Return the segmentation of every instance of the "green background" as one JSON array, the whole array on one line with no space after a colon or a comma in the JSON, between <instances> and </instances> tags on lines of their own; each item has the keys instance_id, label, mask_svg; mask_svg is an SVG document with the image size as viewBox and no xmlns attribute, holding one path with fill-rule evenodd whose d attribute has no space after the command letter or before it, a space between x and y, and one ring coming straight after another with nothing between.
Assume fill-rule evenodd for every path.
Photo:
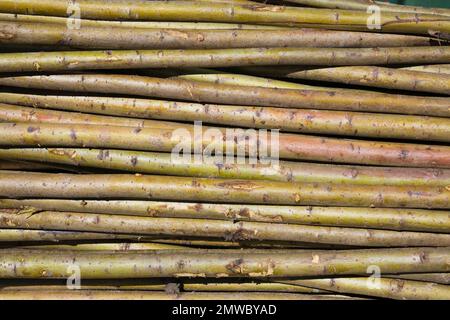
<instances>
[{"instance_id":1,"label":"green background","mask_svg":"<svg viewBox=\"0 0 450 320\"><path fill-rule=\"evenodd\" d=\"M389 2L395 3L408 5L412 5L428 7L433 7L450 8L450 0L392 0Z\"/></svg>"}]
</instances>

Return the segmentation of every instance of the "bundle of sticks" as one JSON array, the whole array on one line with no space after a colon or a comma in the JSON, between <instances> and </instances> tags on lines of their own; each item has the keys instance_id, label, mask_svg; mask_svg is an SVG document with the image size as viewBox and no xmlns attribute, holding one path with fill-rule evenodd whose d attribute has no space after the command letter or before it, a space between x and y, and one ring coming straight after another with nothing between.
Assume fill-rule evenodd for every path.
<instances>
[{"instance_id":1,"label":"bundle of sticks","mask_svg":"<svg viewBox=\"0 0 450 320\"><path fill-rule=\"evenodd\" d=\"M450 299L450 9L410 7L369 0L330 1L320 0L257 1L235 0L152 1L130 0L0 0L0 299L268 299L299 300L390 298L395 299Z\"/></svg>"}]
</instances>

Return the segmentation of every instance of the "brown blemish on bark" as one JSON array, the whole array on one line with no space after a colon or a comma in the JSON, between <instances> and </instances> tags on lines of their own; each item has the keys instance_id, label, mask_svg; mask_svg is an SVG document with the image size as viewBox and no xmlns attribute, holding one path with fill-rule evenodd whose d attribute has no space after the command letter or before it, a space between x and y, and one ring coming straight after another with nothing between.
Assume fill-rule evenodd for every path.
<instances>
[{"instance_id":1,"label":"brown blemish on bark","mask_svg":"<svg viewBox=\"0 0 450 320\"><path fill-rule=\"evenodd\" d=\"M197 35L197 41L199 42L203 42L205 39L204 35L200 33Z\"/></svg>"},{"instance_id":2,"label":"brown blemish on bark","mask_svg":"<svg viewBox=\"0 0 450 320\"><path fill-rule=\"evenodd\" d=\"M177 263L177 268L181 270L182 269L184 268L186 264L184 260L179 260Z\"/></svg>"},{"instance_id":3,"label":"brown blemish on bark","mask_svg":"<svg viewBox=\"0 0 450 320\"><path fill-rule=\"evenodd\" d=\"M394 290L398 292L402 291L403 287L404 287L405 283L403 280L396 279L395 285L396 283L396 285Z\"/></svg>"},{"instance_id":4,"label":"brown blemish on bark","mask_svg":"<svg viewBox=\"0 0 450 320\"><path fill-rule=\"evenodd\" d=\"M280 6L270 6L262 4L253 4L251 5L242 5L243 8L248 9L254 11L264 11L277 12L284 11L285 9L284 7Z\"/></svg>"},{"instance_id":5,"label":"brown blemish on bark","mask_svg":"<svg viewBox=\"0 0 450 320\"><path fill-rule=\"evenodd\" d=\"M30 126L27 128L27 131L28 133L32 133L36 131L39 131L39 127L36 127Z\"/></svg>"},{"instance_id":6,"label":"brown blemish on bark","mask_svg":"<svg viewBox=\"0 0 450 320\"><path fill-rule=\"evenodd\" d=\"M0 40L10 40L14 38L16 36L12 33L9 33L5 31L0 31Z\"/></svg>"},{"instance_id":7,"label":"brown blemish on bark","mask_svg":"<svg viewBox=\"0 0 450 320\"><path fill-rule=\"evenodd\" d=\"M203 205L200 203L196 203L193 207L193 208L196 212L200 212L203 208Z\"/></svg>"},{"instance_id":8,"label":"brown blemish on bark","mask_svg":"<svg viewBox=\"0 0 450 320\"><path fill-rule=\"evenodd\" d=\"M104 160L105 154L104 156L104 151L102 150L100 150L97 156L97 159L100 160Z\"/></svg>"},{"instance_id":9,"label":"brown blemish on bark","mask_svg":"<svg viewBox=\"0 0 450 320\"><path fill-rule=\"evenodd\" d=\"M70 134L71 139L73 140L77 140L77 136L75 130L73 129L71 129Z\"/></svg>"},{"instance_id":10,"label":"brown blemish on bark","mask_svg":"<svg viewBox=\"0 0 450 320\"><path fill-rule=\"evenodd\" d=\"M408 155L409 155L409 151L405 150L401 150L399 154L399 158L403 160L407 159Z\"/></svg>"},{"instance_id":11,"label":"brown blemish on bark","mask_svg":"<svg viewBox=\"0 0 450 320\"><path fill-rule=\"evenodd\" d=\"M254 238L257 232L254 230L245 229L242 224L243 223L240 223L238 229L235 231L231 232L227 232L224 237L226 241L234 241L232 242L249 240L255 239Z\"/></svg>"},{"instance_id":12,"label":"brown blemish on bark","mask_svg":"<svg viewBox=\"0 0 450 320\"><path fill-rule=\"evenodd\" d=\"M233 273L242 274L243 272L243 268L244 260L241 258L234 260L229 263L225 266L227 270Z\"/></svg>"},{"instance_id":13,"label":"brown blemish on bark","mask_svg":"<svg viewBox=\"0 0 450 320\"><path fill-rule=\"evenodd\" d=\"M419 255L420 262L423 263L427 260L428 257L426 252L421 252Z\"/></svg>"},{"instance_id":14,"label":"brown blemish on bark","mask_svg":"<svg viewBox=\"0 0 450 320\"><path fill-rule=\"evenodd\" d=\"M244 191L251 191L258 188L261 188L261 186L251 182L243 181L230 181L228 182L223 182L216 185L219 186L219 187L229 189Z\"/></svg>"},{"instance_id":15,"label":"brown blemish on bark","mask_svg":"<svg viewBox=\"0 0 450 320\"><path fill-rule=\"evenodd\" d=\"M246 217L250 219L252 218L252 212L247 208L243 208L239 210L239 216L244 217Z\"/></svg>"}]
</instances>

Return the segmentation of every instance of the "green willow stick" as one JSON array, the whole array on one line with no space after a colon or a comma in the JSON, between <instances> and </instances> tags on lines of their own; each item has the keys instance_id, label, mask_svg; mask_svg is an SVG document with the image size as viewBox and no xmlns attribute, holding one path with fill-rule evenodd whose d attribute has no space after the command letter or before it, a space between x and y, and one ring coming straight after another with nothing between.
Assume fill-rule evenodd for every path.
<instances>
[{"instance_id":1,"label":"green willow stick","mask_svg":"<svg viewBox=\"0 0 450 320\"><path fill-rule=\"evenodd\" d=\"M13 229L0 229L0 242L10 243L11 242L27 242L31 241L49 242L72 241L97 240L109 240L133 238L132 236L117 235L113 234L105 233L79 232L60 231L48 230L35 230Z\"/></svg>"},{"instance_id":2,"label":"green willow stick","mask_svg":"<svg viewBox=\"0 0 450 320\"><path fill-rule=\"evenodd\" d=\"M370 9L370 6L376 6L379 11L382 12L393 13L391 12L407 13L430 14L435 15L450 16L450 10L443 8L427 8L423 7L402 5L398 5L391 3L379 1L367 0L286 0L289 2L315 7L327 8L334 9L355 10L366 11Z\"/></svg>"},{"instance_id":3,"label":"green willow stick","mask_svg":"<svg viewBox=\"0 0 450 320\"><path fill-rule=\"evenodd\" d=\"M361 111L431 115L450 117L450 103L448 98L430 97L421 97L370 92L363 93L345 92L338 90L323 91L311 90L295 90L272 88L248 87L172 79L166 79L127 75L75 74L72 75L32 76L10 77L0 78L0 85L27 88L82 92L91 92L134 95L200 102L255 106L309 109L325 109L355 111Z\"/></svg>"},{"instance_id":4,"label":"green willow stick","mask_svg":"<svg viewBox=\"0 0 450 320\"><path fill-rule=\"evenodd\" d=\"M63 169L63 171L66 171L66 169L61 167L61 166L51 164L43 163L39 163L24 161L15 161L1 160L0 163L0 170L4 170L27 171L50 171L59 170ZM78 170L67 170L68 172L73 171L71 172L75 172Z\"/></svg>"},{"instance_id":5,"label":"green willow stick","mask_svg":"<svg viewBox=\"0 0 450 320\"><path fill-rule=\"evenodd\" d=\"M8 105L0 103L0 121L11 122L24 122L100 124L141 127L151 127L170 128L183 126L183 124L164 121L158 121L105 117L66 112L50 111L34 108L53 108L91 113L106 114L125 117L150 118L168 120L191 121L201 121L213 124L269 129L276 128L284 131L304 133L311 133L384 138L392 138L439 141L450 141L450 120L445 118L349 112L322 110L294 109L203 104L137 99L92 97L32 96L4 93L0 93L0 101L31 105L35 107L30 108Z\"/></svg>"},{"instance_id":6,"label":"green willow stick","mask_svg":"<svg viewBox=\"0 0 450 320\"><path fill-rule=\"evenodd\" d=\"M264 292L195 292L169 293L153 291L107 290L34 290L18 289L20 290L10 290L0 291L0 300L230 300L234 301L239 300L347 300L352 298L339 295L327 295L292 293Z\"/></svg>"},{"instance_id":7,"label":"green willow stick","mask_svg":"<svg viewBox=\"0 0 450 320\"><path fill-rule=\"evenodd\" d=\"M278 283L212 283L183 283L183 291L204 292L273 292L285 292L298 293L321 294L330 293L326 291L310 288L303 287L294 285L290 285Z\"/></svg>"},{"instance_id":8,"label":"green willow stick","mask_svg":"<svg viewBox=\"0 0 450 320\"><path fill-rule=\"evenodd\" d=\"M218 22L270 24L325 27L329 29L359 30L370 31L368 22L370 17L368 13L349 10L337 10L264 5L260 3L239 5L226 3L219 3L164 1L141 2L131 1L117 1L108 3L108 10L105 10L103 1L94 1L78 0L82 17L90 19L121 20L185 21ZM427 15L406 13L386 12L380 16L381 28L374 31L383 32L415 33L428 34L429 30L435 30L441 33L448 33L450 29L450 18L433 15ZM68 0L39 1L35 0L4 0L0 5L0 11L7 13L26 14L31 13L39 15L67 16Z\"/></svg>"},{"instance_id":9,"label":"green willow stick","mask_svg":"<svg viewBox=\"0 0 450 320\"><path fill-rule=\"evenodd\" d=\"M190 130L184 127L173 130L154 128L112 127L107 126L54 124L40 123L0 123L0 146L29 147L84 147L138 150L164 152L181 152L189 159L191 152L196 153L198 157L203 155L208 156L212 149L227 155L251 156L247 163L254 164L250 161L254 156L267 157L273 157L278 155L282 159L311 160L333 162L382 165L388 163L395 166L450 168L450 146L434 146L415 144L383 142L318 137L287 133L264 135L251 130L236 129L220 130L202 130L198 127ZM225 164L224 158L216 155L217 162ZM255 161L253 162L270 165L274 162ZM267 144L267 150L255 147ZM173 159L181 160L181 155Z\"/></svg>"},{"instance_id":10,"label":"green willow stick","mask_svg":"<svg viewBox=\"0 0 450 320\"><path fill-rule=\"evenodd\" d=\"M434 283L447 285L450 284L450 273L408 273L404 274L393 274L395 275L383 274L382 277L385 278L399 279L419 281L426 283ZM305 280L313 280L307 277L302 278L294 279L294 283L297 279L298 281ZM369 283L373 284L376 278L372 277L373 278L369 278ZM318 279L318 278L314 280L329 280L332 281L332 279ZM287 279L281 281L291 281ZM344 278L337 278L341 280Z\"/></svg>"},{"instance_id":11,"label":"green willow stick","mask_svg":"<svg viewBox=\"0 0 450 320\"><path fill-rule=\"evenodd\" d=\"M249 180L214 179L162 176L143 176L115 174L75 175L71 174L21 173L13 173L5 171L0 173L0 197L7 198L33 198L92 199L98 198L111 199L123 198L159 200L195 201L231 203L264 204L355 206L427 208L450 208L450 188L441 187L385 186L344 185L337 185L310 183L301 183Z\"/></svg>"},{"instance_id":12,"label":"green willow stick","mask_svg":"<svg viewBox=\"0 0 450 320\"><path fill-rule=\"evenodd\" d=\"M163 239L160 237L156 238L148 236L142 236L105 233L83 232L56 231L52 230L37 230L15 229L0 229L0 243L3 243L4 247L11 247L23 242L44 243L52 242L57 243L71 243L69 244L97 241L122 241L148 242L150 241L156 244L163 244L181 246L185 246L195 248L223 248L228 250L242 247L247 248L264 248L264 250L276 248L276 249L283 248L297 249L301 248L305 249L335 249L344 247L346 246L323 245L319 244L264 241L253 242L255 241L228 242L215 240L179 239Z\"/></svg>"},{"instance_id":13,"label":"green willow stick","mask_svg":"<svg viewBox=\"0 0 450 320\"><path fill-rule=\"evenodd\" d=\"M331 279L322 279L294 280L282 281L283 283L292 284L297 284L304 286L347 294L354 294L404 300L446 300L450 299L450 287L445 285L418 281L380 278L333 278Z\"/></svg>"},{"instance_id":14,"label":"green willow stick","mask_svg":"<svg viewBox=\"0 0 450 320\"><path fill-rule=\"evenodd\" d=\"M418 64L435 63L447 63L450 59L450 48L446 46L435 47L361 48L251 48L229 49L139 50L88 51L39 52L17 53L0 53L0 72L62 71L114 69L123 69L195 67L235 67L252 65L323 65L330 66L403 64L414 63Z\"/></svg>"},{"instance_id":15,"label":"green willow stick","mask_svg":"<svg viewBox=\"0 0 450 320\"><path fill-rule=\"evenodd\" d=\"M450 256L448 248L396 248L394 249L383 249L327 251L292 251L285 253L256 253L244 251L227 253L222 250L181 251L177 250L162 250L142 252L136 251L110 253L102 251L80 251L72 252L64 251L6 249L2 251L2 263L0 267L0 278L66 278L71 275L68 269L75 260L84 279L150 278L155 277L232 277L287 277L345 275L366 275L368 266L377 265L383 273L390 274L414 272L449 272L448 260Z\"/></svg>"},{"instance_id":16,"label":"green willow stick","mask_svg":"<svg viewBox=\"0 0 450 320\"><path fill-rule=\"evenodd\" d=\"M366 247L385 247L450 246L450 235L429 233L389 231L385 230L329 227L253 222L240 222L198 219L161 218L84 213L68 212L44 211L29 215L19 215L10 210L4 209L0 211L0 228L36 229L48 229L66 231L107 232L119 234L126 234L160 236L182 236L206 238L222 238L226 241L278 241L299 242Z\"/></svg>"},{"instance_id":17,"label":"green willow stick","mask_svg":"<svg viewBox=\"0 0 450 320\"><path fill-rule=\"evenodd\" d=\"M86 285L84 281L79 287L75 286L68 288L67 283L65 284L61 281L54 283L50 280L40 281L36 281L30 280L26 282L23 281L17 282L17 280L10 280L4 284L3 280L0 289L0 300L1 298L1 294L6 291L23 292L21 291L30 292L50 292L59 291L76 290L82 292L90 291L101 292L107 292L119 290L123 290L123 292L146 291L164 291L167 287L166 285L160 282L157 284L135 285L128 285L119 283L115 284L115 282L102 280L102 282L108 282L102 285L100 281L90 280ZM320 292L320 290L303 287L296 291L294 287L290 292L308 293L316 291ZM174 289L181 284L173 283ZM296 286L285 284L290 288ZM274 288L278 288L275 285Z\"/></svg>"},{"instance_id":18,"label":"green willow stick","mask_svg":"<svg viewBox=\"0 0 450 320\"><path fill-rule=\"evenodd\" d=\"M125 251L148 250L160 250L164 249L179 250L188 249L188 247L158 243L135 243L125 242L123 243L85 243L72 245L66 244L37 245L33 245L19 246L23 249L56 250L97 251L98 250L115 251Z\"/></svg>"},{"instance_id":19,"label":"green willow stick","mask_svg":"<svg viewBox=\"0 0 450 320\"><path fill-rule=\"evenodd\" d=\"M175 78L188 80L191 81L197 81L215 83L229 85L252 86L256 86L270 88L290 89L311 90L327 91L332 90L339 90L339 88L334 88L314 86L307 85L291 82L276 80L268 78L237 74L211 72L209 73L205 73L195 74L189 73L176 76Z\"/></svg>"},{"instance_id":20,"label":"green willow stick","mask_svg":"<svg viewBox=\"0 0 450 320\"><path fill-rule=\"evenodd\" d=\"M13 172L21 172L25 171L31 174L35 172L56 172L79 173L85 174L94 173L108 173L108 170L106 170L91 168L86 167L84 168L74 166L73 164L67 165L55 163L49 163L21 161L16 161L0 160L0 170L7 170Z\"/></svg>"},{"instance_id":21,"label":"green willow stick","mask_svg":"<svg viewBox=\"0 0 450 320\"><path fill-rule=\"evenodd\" d=\"M243 248L255 250L254 248L265 250L270 249L317 249L333 249L342 248L342 246L325 245L319 244L301 243L303 244L295 243L297 244L282 242L284 243L274 242L261 242L241 241L237 242L229 241L224 241L205 239L200 240L198 239L193 240L189 239L158 239L153 242L164 244L187 246L191 248L198 248L203 249L207 248L212 249L218 249L218 248L226 250L236 249L239 250Z\"/></svg>"},{"instance_id":22,"label":"green willow stick","mask_svg":"<svg viewBox=\"0 0 450 320\"><path fill-rule=\"evenodd\" d=\"M309 70L304 70L284 75L289 78L320 81L335 82L347 84L382 88L435 93L450 95L450 75L442 74L436 74L428 72L377 67L362 66L350 67L326 68Z\"/></svg>"},{"instance_id":23,"label":"green willow stick","mask_svg":"<svg viewBox=\"0 0 450 320\"><path fill-rule=\"evenodd\" d=\"M442 169L432 169L355 166L336 165L280 161L278 168L259 163L255 164L246 164L243 159L235 158L235 164L222 165L210 156L197 163L192 155L188 160L173 161L171 154L107 149L35 148L26 148L24 149L0 149L0 158L35 161L50 163L64 164L70 166L82 166L144 173L180 176L248 179L299 182L312 182L336 184L388 185L445 186L450 185L450 170Z\"/></svg>"},{"instance_id":24,"label":"green willow stick","mask_svg":"<svg viewBox=\"0 0 450 320\"><path fill-rule=\"evenodd\" d=\"M329 294L332 292L293 285L271 282L226 282L201 282L197 280L196 282L184 282L175 283L171 283L150 279L119 279L117 280L88 280L84 281L80 284L80 288L72 288L80 290L135 290L158 291L172 291L189 292L193 291L198 292L274 292L297 293L322 294ZM45 280L37 280L17 281L17 279L3 280L0 287L0 291L11 290L37 290L50 291L67 289L67 285L64 281L47 279Z\"/></svg>"},{"instance_id":25,"label":"green willow stick","mask_svg":"<svg viewBox=\"0 0 450 320\"><path fill-rule=\"evenodd\" d=\"M62 25L66 26L70 25L74 25L74 22L79 23L80 28L81 27L127 28L138 29L171 29L194 30L256 30L281 30L290 29L290 27L258 25L243 24L223 23L191 22L148 21L119 21L97 20L92 20L83 18L76 21L71 18L49 16L29 15L16 14L0 13L0 21L18 22L27 23L40 23ZM407 41L401 45L406 46L412 45L414 44ZM416 39L421 43L421 41L418 36ZM412 37L408 38L412 41ZM426 45L424 42L422 45Z\"/></svg>"},{"instance_id":26,"label":"green willow stick","mask_svg":"<svg viewBox=\"0 0 450 320\"><path fill-rule=\"evenodd\" d=\"M185 128L190 129L193 125L176 122L135 119L126 117L99 116L90 114L49 110L44 110L32 107L25 107L0 103L0 122L13 122L36 123L49 123L72 124L118 126L140 128L158 128L172 130L179 128Z\"/></svg>"},{"instance_id":27,"label":"green willow stick","mask_svg":"<svg viewBox=\"0 0 450 320\"><path fill-rule=\"evenodd\" d=\"M266 253L268 249L273 250L303 250L318 249L322 250L327 249L348 249L350 246L333 245L314 243L287 242L267 241L222 241L213 239L195 238L193 241L191 237L184 239L150 239L152 242L164 244L187 246L193 249L219 249L226 250L226 252L231 252L231 250L240 250L244 248L247 250L254 250L252 251L262 250Z\"/></svg>"},{"instance_id":28,"label":"green willow stick","mask_svg":"<svg viewBox=\"0 0 450 320\"><path fill-rule=\"evenodd\" d=\"M400 69L404 70L419 71L428 72L446 75L450 75L450 65L448 64L440 64L435 65L429 65L417 66L402 68Z\"/></svg>"},{"instance_id":29,"label":"green willow stick","mask_svg":"<svg viewBox=\"0 0 450 320\"><path fill-rule=\"evenodd\" d=\"M447 285L450 285L450 273L424 273L420 274L413 274L395 275L395 277L401 279L412 280L430 282ZM390 276L385 276L388 277Z\"/></svg>"},{"instance_id":30,"label":"green willow stick","mask_svg":"<svg viewBox=\"0 0 450 320\"><path fill-rule=\"evenodd\" d=\"M44 230L18 229L0 229L0 249L15 248L19 246L23 246L24 242L33 243L33 247L40 244L54 243L60 245L66 244L72 246L81 243L91 243L94 241L98 244L105 242L118 241L151 242L157 245L168 245L180 247L181 246L191 249L220 248L228 252L233 249L238 250L245 248L248 250L255 250L259 249L267 251L268 249L275 250L296 249L294 250L317 249L347 249L349 246L342 246L294 242L258 241L222 241L201 238L201 240L182 237L176 240L174 239L157 238L149 236L86 232L72 232L66 231ZM68 248L61 249L72 251Z\"/></svg>"},{"instance_id":31,"label":"green willow stick","mask_svg":"<svg viewBox=\"0 0 450 320\"><path fill-rule=\"evenodd\" d=\"M7 209L16 209L11 212L27 215L42 211L49 211L78 212L149 217L204 219L210 219L240 221L248 221L331 226L353 227L382 229L404 231L416 231L450 233L450 219L447 211L410 209L395 209L335 207L274 206L258 205L222 204L176 202L150 201L111 200L107 201L46 199L17 200L11 199L0 199L0 208Z\"/></svg>"},{"instance_id":32,"label":"green willow stick","mask_svg":"<svg viewBox=\"0 0 450 320\"><path fill-rule=\"evenodd\" d=\"M117 28L112 33L110 28L83 26L79 29L67 28L67 25L6 22L0 22L0 31L4 35L0 40L1 44L60 46L62 45L75 48L98 49L213 49L220 48L293 47L384 47L427 46L431 44L431 38L399 35L385 35L368 33L303 29L267 30L186 30Z\"/></svg>"}]
</instances>

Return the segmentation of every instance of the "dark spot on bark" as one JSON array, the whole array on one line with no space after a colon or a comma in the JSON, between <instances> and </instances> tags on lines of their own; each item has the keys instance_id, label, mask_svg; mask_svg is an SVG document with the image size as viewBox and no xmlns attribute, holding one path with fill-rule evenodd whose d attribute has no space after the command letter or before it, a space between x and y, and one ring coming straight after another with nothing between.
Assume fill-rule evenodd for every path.
<instances>
[{"instance_id":1,"label":"dark spot on bark","mask_svg":"<svg viewBox=\"0 0 450 320\"><path fill-rule=\"evenodd\" d=\"M422 252L419 254L419 258L422 264L423 263L427 260L428 257L426 252Z\"/></svg>"},{"instance_id":2,"label":"dark spot on bark","mask_svg":"<svg viewBox=\"0 0 450 320\"><path fill-rule=\"evenodd\" d=\"M224 237L226 241L234 241L232 242L250 240L254 239L255 232L252 230L245 229L242 222L240 222L237 230L233 232L226 232Z\"/></svg>"},{"instance_id":3,"label":"dark spot on bark","mask_svg":"<svg viewBox=\"0 0 450 320\"><path fill-rule=\"evenodd\" d=\"M351 115L347 114L345 117L349 125L352 126L353 117Z\"/></svg>"},{"instance_id":4,"label":"dark spot on bark","mask_svg":"<svg viewBox=\"0 0 450 320\"><path fill-rule=\"evenodd\" d=\"M376 200L378 204L383 204L384 200L383 194L381 193L380 192L377 196Z\"/></svg>"},{"instance_id":5,"label":"dark spot on bark","mask_svg":"<svg viewBox=\"0 0 450 320\"><path fill-rule=\"evenodd\" d=\"M167 283L164 290L166 294L172 294L179 295L180 293L180 284L176 283Z\"/></svg>"},{"instance_id":6,"label":"dark spot on bark","mask_svg":"<svg viewBox=\"0 0 450 320\"><path fill-rule=\"evenodd\" d=\"M134 166L136 166L138 162L138 160L137 156L132 156L131 159L131 164Z\"/></svg>"},{"instance_id":7,"label":"dark spot on bark","mask_svg":"<svg viewBox=\"0 0 450 320\"><path fill-rule=\"evenodd\" d=\"M201 211L203 209L203 205L200 203L196 203L194 206L194 210L197 212Z\"/></svg>"},{"instance_id":8,"label":"dark spot on bark","mask_svg":"<svg viewBox=\"0 0 450 320\"><path fill-rule=\"evenodd\" d=\"M76 133L74 129L71 129L70 136L72 140L77 140L77 137Z\"/></svg>"},{"instance_id":9,"label":"dark spot on bark","mask_svg":"<svg viewBox=\"0 0 450 320\"><path fill-rule=\"evenodd\" d=\"M409 151L405 150L401 150L399 154L399 158L403 160L407 159L408 155L409 155Z\"/></svg>"},{"instance_id":10,"label":"dark spot on bark","mask_svg":"<svg viewBox=\"0 0 450 320\"><path fill-rule=\"evenodd\" d=\"M336 284L334 279L332 277L330 281L330 286L333 287L335 287Z\"/></svg>"},{"instance_id":11,"label":"dark spot on bark","mask_svg":"<svg viewBox=\"0 0 450 320\"><path fill-rule=\"evenodd\" d=\"M441 169L433 169L433 176L436 177L442 176L444 173L445 172Z\"/></svg>"},{"instance_id":12,"label":"dark spot on bark","mask_svg":"<svg viewBox=\"0 0 450 320\"><path fill-rule=\"evenodd\" d=\"M177 263L177 268L179 269L183 269L185 266L185 261L183 260L179 260Z\"/></svg>"},{"instance_id":13,"label":"dark spot on bark","mask_svg":"<svg viewBox=\"0 0 450 320\"><path fill-rule=\"evenodd\" d=\"M239 215L239 216L244 217L250 218L250 213L251 213L249 209L247 208L242 208L241 210L240 208Z\"/></svg>"},{"instance_id":14,"label":"dark spot on bark","mask_svg":"<svg viewBox=\"0 0 450 320\"><path fill-rule=\"evenodd\" d=\"M292 170L289 170L286 175L286 178L288 182L292 182L294 179L293 173Z\"/></svg>"},{"instance_id":15,"label":"dark spot on bark","mask_svg":"<svg viewBox=\"0 0 450 320\"><path fill-rule=\"evenodd\" d=\"M241 258L234 260L230 262L230 263L226 265L226 269L231 272L234 273L241 273L242 271L242 266L244 262L245 261Z\"/></svg>"},{"instance_id":16,"label":"dark spot on bark","mask_svg":"<svg viewBox=\"0 0 450 320\"><path fill-rule=\"evenodd\" d=\"M249 181L226 181L228 182L223 182L216 185L219 187L229 189L245 191L252 191L252 190L260 187L261 186L257 184Z\"/></svg>"},{"instance_id":17,"label":"dark spot on bark","mask_svg":"<svg viewBox=\"0 0 450 320\"><path fill-rule=\"evenodd\" d=\"M27 128L27 132L31 133L39 130L39 127L36 127L30 126Z\"/></svg>"},{"instance_id":18,"label":"dark spot on bark","mask_svg":"<svg viewBox=\"0 0 450 320\"><path fill-rule=\"evenodd\" d=\"M396 291L398 291L398 292L402 290L405 284L406 283L402 280L397 279L396 282Z\"/></svg>"},{"instance_id":19,"label":"dark spot on bark","mask_svg":"<svg viewBox=\"0 0 450 320\"><path fill-rule=\"evenodd\" d=\"M97 156L98 161L99 160L103 160L105 156L104 153L104 151L102 150L100 150Z\"/></svg>"},{"instance_id":20,"label":"dark spot on bark","mask_svg":"<svg viewBox=\"0 0 450 320\"><path fill-rule=\"evenodd\" d=\"M292 120L293 120L296 114L296 112L294 111L290 111L289 114L289 119Z\"/></svg>"},{"instance_id":21,"label":"dark spot on bark","mask_svg":"<svg viewBox=\"0 0 450 320\"><path fill-rule=\"evenodd\" d=\"M191 186L196 188L201 186L199 182L196 180L192 180L191 185Z\"/></svg>"},{"instance_id":22,"label":"dark spot on bark","mask_svg":"<svg viewBox=\"0 0 450 320\"><path fill-rule=\"evenodd\" d=\"M133 131L136 135L137 134L142 131L142 128L140 127L135 128Z\"/></svg>"}]
</instances>

